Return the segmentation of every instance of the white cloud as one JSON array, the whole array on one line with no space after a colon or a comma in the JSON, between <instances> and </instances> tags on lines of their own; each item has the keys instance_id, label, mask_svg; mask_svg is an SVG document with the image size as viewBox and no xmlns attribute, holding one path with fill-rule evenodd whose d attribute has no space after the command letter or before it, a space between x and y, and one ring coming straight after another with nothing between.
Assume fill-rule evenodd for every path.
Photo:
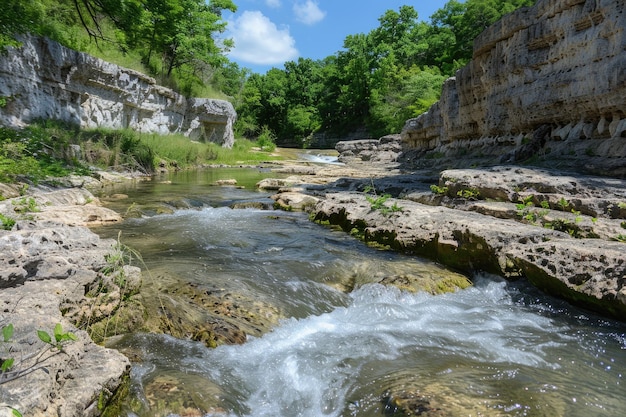
<instances>
[{"instance_id":1,"label":"white cloud","mask_svg":"<svg viewBox=\"0 0 626 417\"><path fill-rule=\"evenodd\" d=\"M248 63L260 65L273 65L292 60L298 56L298 52L295 46L295 40L290 34L288 28L279 29L273 22L259 11L246 11L236 19L229 21L228 29L235 44L229 55L232 57Z\"/></svg>"},{"instance_id":2,"label":"white cloud","mask_svg":"<svg viewBox=\"0 0 626 417\"><path fill-rule=\"evenodd\" d=\"M316 1L312 0L307 0L304 2L296 2L293 7L293 10L296 16L296 19L301 22L308 25L312 25L324 19L326 12L321 10L318 5Z\"/></svg>"},{"instance_id":3,"label":"white cloud","mask_svg":"<svg viewBox=\"0 0 626 417\"><path fill-rule=\"evenodd\" d=\"M269 7L278 8L281 6L281 0L265 0L265 2Z\"/></svg>"}]
</instances>

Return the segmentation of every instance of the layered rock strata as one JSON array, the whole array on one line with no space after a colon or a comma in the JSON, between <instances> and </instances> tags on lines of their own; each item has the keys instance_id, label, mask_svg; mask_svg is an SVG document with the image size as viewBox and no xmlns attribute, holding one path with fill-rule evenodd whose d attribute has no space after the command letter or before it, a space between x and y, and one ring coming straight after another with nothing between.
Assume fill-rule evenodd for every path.
<instances>
[{"instance_id":1,"label":"layered rock strata","mask_svg":"<svg viewBox=\"0 0 626 417\"><path fill-rule=\"evenodd\" d=\"M328 193L313 209L317 220L339 225L346 231L358 231L367 240L387 245L396 250L425 257L469 274L484 271L512 279L525 278L542 290L576 304L622 320L626 317L626 254L624 241L626 233L622 209L625 203L623 190L607 194L603 200L587 194L582 195L558 188L558 183L567 178L543 172L526 170L525 174L534 175L537 182L527 186L507 183L506 179L512 177L500 172L511 168L483 171L457 170L443 171L440 181L441 194L419 188L418 183L406 184L403 190L398 189L399 184L392 185L384 178L372 181L379 195L388 191L400 194L401 199L387 199L384 204L390 210L374 209L371 197L352 191ZM501 201L484 200L490 193L512 196ZM482 189L473 186L483 178ZM513 201L527 201L523 206ZM491 184L484 182L485 178L491 178Z\"/></svg>"},{"instance_id":2,"label":"layered rock strata","mask_svg":"<svg viewBox=\"0 0 626 417\"><path fill-rule=\"evenodd\" d=\"M626 18L624 0L538 0L534 6L521 9L504 17L486 30L475 40L473 60L444 83L440 100L423 115L407 121L402 133L405 146L420 156L453 157L457 162L479 156L487 162L515 162L534 157L552 161L558 157L560 165L586 169L592 172L626 176Z\"/></svg>"},{"instance_id":3,"label":"layered rock strata","mask_svg":"<svg viewBox=\"0 0 626 417\"><path fill-rule=\"evenodd\" d=\"M272 198L283 208L308 210L317 221L337 225L367 241L386 245L393 249L431 259L469 275L486 272L510 279L526 279L549 294L565 299L577 305L623 321L626 317L626 186L625 180L593 176L574 175L552 170L505 165L479 169L454 169L437 172L430 170L404 172L396 165L359 162L357 157L350 165L319 168L309 175L292 175L273 188L276 192ZM309 204L300 205L307 197Z\"/></svg>"},{"instance_id":4,"label":"layered rock strata","mask_svg":"<svg viewBox=\"0 0 626 417\"><path fill-rule=\"evenodd\" d=\"M54 190L29 190L27 194L18 197L16 187L1 185L0 193L6 200L0 202L0 214L17 222L8 230L0 230L0 303L3 307L0 313L0 327L12 326L15 332L7 339L3 332L1 360L13 359L14 363L0 374L0 415L12 415L9 406L26 416L57 416L72 417L100 415L126 383L130 368L130 361L119 352L96 345L92 340L95 323L110 320L110 327L117 327L112 318L141 286L141 272L138 267L119 265L120 249L114 240L102 239L84 226L121 220L117 214L98 205L98 200L88 191L80 189ZM41 330L51 336L54 345L56 337L55 329L59 324L64 332L74 333L75 340L61 341L62 347L46 344L37 334Z\"/></svg>"},{"instance_id":5,"label":"layered rock strata","mask_svg":"<svg viewBox=\"0 0 626 417\"><path fill-rule=\"evenodd\" d=\"M0 97L5 99L6 105L0 108L0 125L19 127L39 119L56 119L73 123L85 128L103 127L112 128L128 128L144 132L164 134L179 133L187 136L194 140L213 141L229 148L234 143L233 124L236 118L236 114L231 104L225 100L203 99L188 99L170 89L157 85L154 79L138 72L109 63L86 54L66 48L46 38L26 36L20 39L22 47L12 48L0 60Z\"/></svg>"}]
</instances>

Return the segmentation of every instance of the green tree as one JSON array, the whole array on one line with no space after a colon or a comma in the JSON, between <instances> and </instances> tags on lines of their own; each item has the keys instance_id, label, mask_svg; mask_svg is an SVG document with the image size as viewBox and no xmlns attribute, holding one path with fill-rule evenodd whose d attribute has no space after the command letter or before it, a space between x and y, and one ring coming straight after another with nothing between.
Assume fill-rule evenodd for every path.
<instances>
[{"instance_id":1,"label":"green tree","mask_svg":"<svg viewBox=\"0 0 626 417\"><path fill-rule=\"evenodd\" d=\"M473 51L473 41L484 30L503 16L523 6L531 6L536 0L467 0L462 3L456 0L450 0L431 17L431 25L428 37L430 41L428 52L429 65L438 65L445 74L453 74L455 70L464 65L471 59Z\"/></svg>"},{"instance_id":2,"label":"green tree","mask_svg":"<svg viewBox=\"0 0 626 417\"><path fill-rule=\"evenodd\" d=\"M371 113L368 125L369 130L376 136L380 136L390 133L399 133L407 120L417 116L428 110L431 105L439 99L442 84L445 78L436 67L422 69L416 66L409 68L401 68L388 75L386 88L374 91L371 102Z\"/></svg>"},{"instance_id":3,"label":"green tree","mask_svg":"<svg viewBox=\"0 0 626 417\"><path fill-rule=\"evenodd\" d=\"M287 112L285 123L278 132L281 139L296 143L300 146L305 146L308 138L320 128L321 120L317 106L324 87L321 74L322 62L300 58L298 60L285 63Z\"/></svg>"},{"instance_id":4,"label":"green tree","mask_svg":"<svg viewBox=\"0 0 626 417\"><path fill-rule=\"evenodd\" d=\"M371 36L364 34L348 35L344 42L344 49L337 54L337 77L332 81L339 83L338 88L330 88L338 95L332 98L335 103L335 110L342 120L335 128L337 133L344 133L364 125L369 114L369 103L371 91L371 75L376 65L376 53Z\"/></svg>"},{"instance_id":5,"label":"green tree","mask_svg":"<svg viewBox=\"0 0 626 417\"><path fill-rule=\"evenodd\" d=\"M301 147L306 147L308 139L321 127L321 120L317 108L312 106L295 105L295 106L288 108L287 115L285 136L290 138Z\"/></svg>"},{"instance_id":6,"label":"green tree","mask_svg":"<svg viewBox=\"0 0 626 417\"><path fill-rule=\"evenodd\" d=\"M365 126L372 136L399 132L407 119L414 117L425 111L438 99L444 80L472 58L474 38L501 16L522 6L531 5L535 0L450 0L445 6L434 14L430 23L419 21L417 11L412 6L403 6L397 10L388 10L379 19L379 26L368 33L347 36L340 51L320 61L301 59L285 63L285 70L273 69L263 76L249 76L243 90L239 112L241 131L259 133L259 126L266 126L276 134L278 142L305 137L318 130L341 135Z\"/></svg>"},{"instance_id":7,"label":"green tree","mask_svg":"<svg viewBox=\"0 0 626 417\"><path fill-rule=\"evenodd\" d=\"M43 8L41 2L37 1L32 1L26 2L19 0L8 0L1 5L0 10L0 52L8 46L16 46L19 44L14 35L30 32L36 32L43 15Z\"/></svg>"},{"instance_id":8,"label":"green tree","mask_svg":"<svg viewBox=\"0 0 626 417\"><path fill-rule=\"evenodd\" d=\"M404 6L400 7L399 11L390 10L386 11L384 15L379 18L380 26L371 32L374 44L379 46L386 45L388 50L394 52L395 58L398 64L404 67L409 67L416 64L423 65L426 52L428 48L427 37L427 33L429 27L427 23L418 21L418 12L411 6Z\"/></svg>"},{"instance_id":9,"label":"green tree","mask_svg":"<svg viewBox=\"0 0 626 417\"><path fill-rule=\"evenodd\" d=\"M260 135L262 126L276 136L284 127L287 117L288 106L287 91L287 77L285 71L273 68L263 75L253 73L248 79L243 89L241 103L238 109L237 133L251 138Z\"/></svg>"},{"instance_id":10,"label":"green tree","mask_svg":"<svg viewBox=\"0 0 626 417\"><path fill-rule=\"evenodd\" d=\"M173 70L187 65L193 68L202 62L217 66L225 62L222 52L232 46L232 42L227 40L220 46L213 38L216 33L222 33L226 27L226 22L221 19L222 10L236 11L236 6L229 0L210 0L207 4L202 0L128 0L118 25L126 34L130 46L142 49L145 62L166 77L170 77ZM156 66L151 60L155 55L160 59Z\"/></svg>"},{"instance_id":11,"label":"green tree","mask_svg":"<svg viewBox=\"0 0 626 417\"><path fill-rule=\"evenodd\" d=\"M261 127L260 123L262 115L263 106L262 102L263 76L259 74L255 73L248 77L242 89L240 102L236 108L238 116L234 127L236 135L251 138L255 137L260 134Z\"/></svg>"}]
</instances>

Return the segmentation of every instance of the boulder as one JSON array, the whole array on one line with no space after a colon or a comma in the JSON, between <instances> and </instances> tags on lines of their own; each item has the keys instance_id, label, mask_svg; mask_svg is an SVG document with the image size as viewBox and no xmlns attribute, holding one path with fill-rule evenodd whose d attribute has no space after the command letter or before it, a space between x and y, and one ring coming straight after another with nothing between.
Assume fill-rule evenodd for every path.
<instances>
[{"instance_id":1,"label":"boulder","mask_svg":"<svg viewBox=\"0 0 626 417\"><path fill-rule=\"evenodd\" d=\"M376 163L383 163L387 164L395 162L403 149L402 143L400 135L388 135L378 139L369 139L345 141L338 142L335 148L339 153L338 161L345 163L356 161L362 161Z\"/></svg>"},{"instance_id":2,"label":"boulder","mask_svg":"<svg viewBox=\"0 0 626 417\"><path fill-rule=\"evenodd\" d=\"M319 198L299 192L293 191L288 191L286 192L282 192L271 197L281 209L286 210L292 210L305 211L318 204Z\"/></svg>"}]
</instances>

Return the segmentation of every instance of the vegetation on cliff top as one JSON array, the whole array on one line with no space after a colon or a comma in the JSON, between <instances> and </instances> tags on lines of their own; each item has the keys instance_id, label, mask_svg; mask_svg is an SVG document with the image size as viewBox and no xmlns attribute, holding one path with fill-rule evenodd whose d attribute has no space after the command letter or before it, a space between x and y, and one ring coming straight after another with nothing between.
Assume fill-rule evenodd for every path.
<instances>
[{"instance_id":1,"label":"vegetation on cliff top","mask_svg":"<svg viewBox=\"0 0 626 417\"><path fill-rule=\"evenodd\" d=\"M161 83L187 95L229 99L234 104L239 116L236 126L237 137L257 138L263 133L276 137L277 144L306 147L314 133L324 132L336 137L364 128L374 137L399 132L406 120L423 112L438 98L443 81L471 59L474 37L503 15L523 6L532 5L536 0L451 0L426 21L421 20L413 6L402 6L397 11L389 10L379 18L379 26L368 33L347 36L340 51L321 60L301 59L284 63L284 69L273 68L265 74L255 74L229 61L225 54L233 45L230 39L219 39L227 25L220 15L224 10L236 11L236 5L230 0L37 0L28 2L9 0L0 11L0 49L16 43L13 34L29 32L48 36L67 46L152 75Z\"/></svg>"},{"instance_id":2,"label":"vegetation on cliff top","mask_svg":"<svg viewBox=\"0 0 626 417\"><path fill-rule=\"evenodd\" d=\"M228 83L222 83L224 75L230 69L228 60L224 54L232 44L228 40L221 42L216 39L226 28L226 22L221 19L221 11L226 10L235 11L237 6L230 0L35 0L28 2L9 0L0 12L0 49L7 45L15 45L14 34L28 32L47 36L73 49L90 53L102 58L155 76L161 84L172 87L190 96L213 94L217 91L223 91L228 95Z\"/></svg>"}]
</instances>

